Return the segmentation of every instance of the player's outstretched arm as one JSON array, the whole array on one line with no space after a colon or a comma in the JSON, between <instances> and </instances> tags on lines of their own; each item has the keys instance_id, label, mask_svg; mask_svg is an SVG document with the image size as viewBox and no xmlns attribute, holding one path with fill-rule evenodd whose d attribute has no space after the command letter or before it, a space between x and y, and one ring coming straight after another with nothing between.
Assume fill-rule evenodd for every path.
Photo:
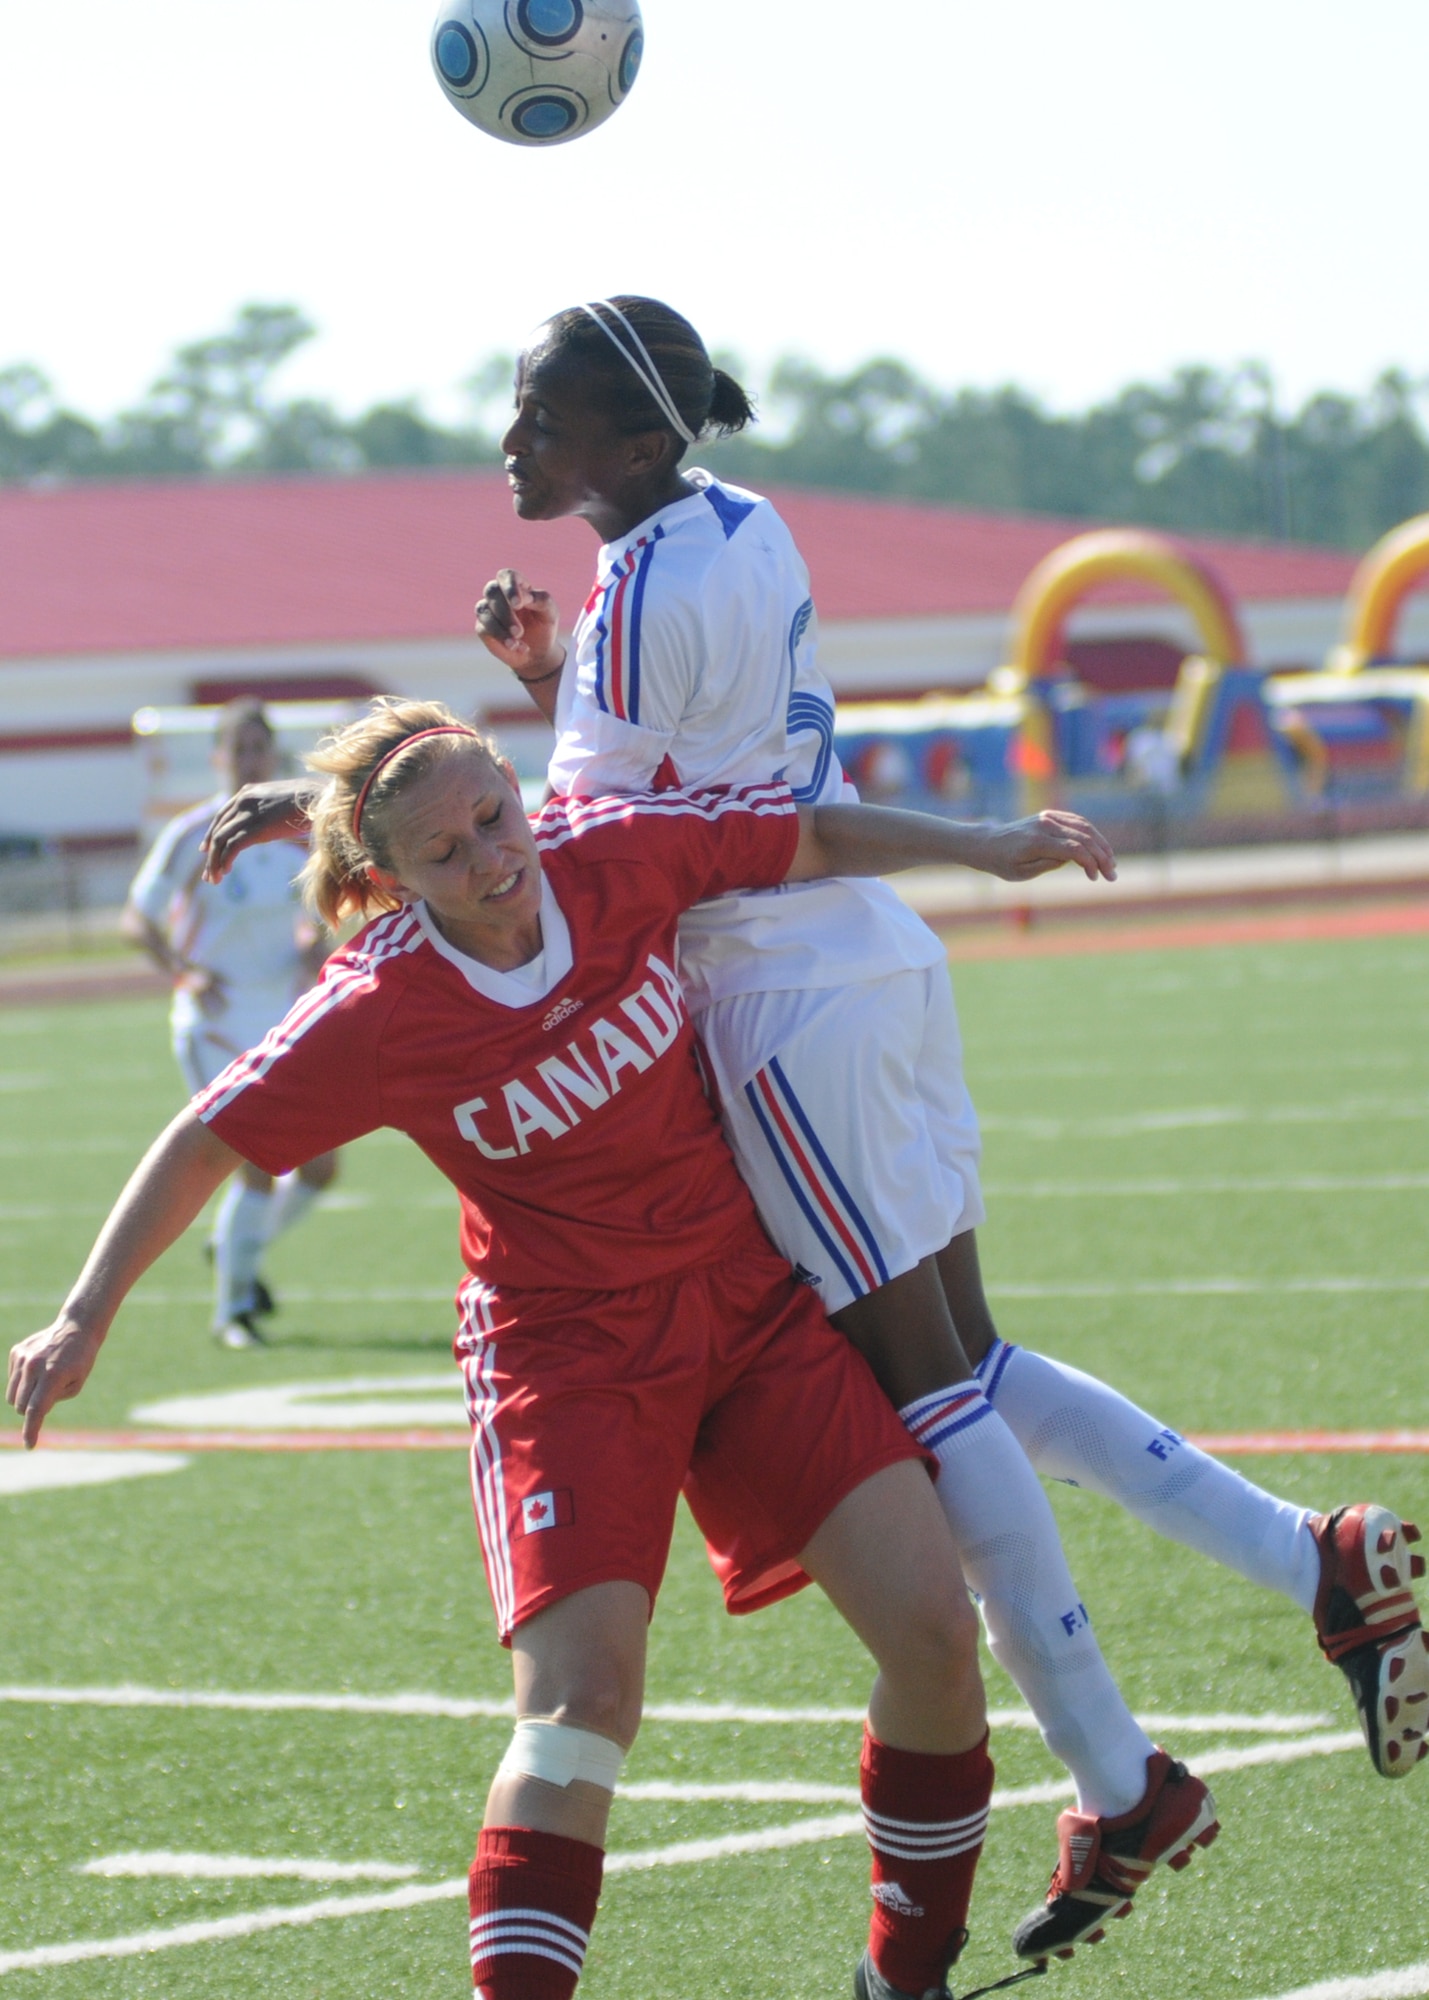
<instances>
[{"instance_id":1,"label":"player's outstretched arm","mask_svg":"<svg viewBox=\"0 0 1429 2000\"><path fill-rule=\"evenodd\" d=\"M216 883L225 877L238 853L249 846L307 835L309 830L308 807L322 789L323 779L304 775L280 778L244 786L220 807L205 837L205 879Z\"/></svg>"},{"instance_id":2,"label":"player's outstretched arm","mask_svg":"<svg viewBox=\"0 0 1429 2000\"><path fill-rule=\"evenodd\" d=\"M1080 867L1090 881L1116 879L1116 860L1111 845L1093 824L1077 814L1053 808L1007 824L973 824L950 821L933 815L860 804L800 806L800 841L786 880L813 879L830 875L882 875L917 866L964 866L1011 881L1025 881L1070 863Z\"/></svg>"},{"instance_id":3,"label":"player's outstretched arm","mask_svg":"<svg viewBox=\"0 0 1429 2000\"><path fill-rule=\"evenodd\" d=\"M43 1422L56 1402L76 1396L86 1381L118 1308L139 1278L193 1221L217 1187L241 1164L240 1157L186 1108L154 1143L122 1191L60 1313L48 1327L19 1341L10 1351L6 1400L23 1416L23 1442L28 1449L37 1443Z\"/></svg>"},{"instance_id":4,"label":"player's outstretched arm","mask_svg":"<svg viewBox=\"0 0 1429 2000\"><path fill-rule=\"evenodd\" d=\"M556 700L566 653L559 636L559 610L550 593L536 589L513 569L503 569L486 586L475 608L475 627L489 653L507 665L545 718L554 723Z\"/></svg>"}]
</instances>

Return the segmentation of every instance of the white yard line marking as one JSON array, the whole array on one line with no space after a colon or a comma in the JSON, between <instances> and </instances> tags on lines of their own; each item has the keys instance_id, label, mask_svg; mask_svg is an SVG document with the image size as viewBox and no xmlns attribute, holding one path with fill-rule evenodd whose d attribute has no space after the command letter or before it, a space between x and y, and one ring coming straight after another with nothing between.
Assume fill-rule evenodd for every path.
<instances>
[{"instance_id":1,"label":"white yard line marking","mask_svg":"<svg viewBox=\"0 0 1429 2000\"><path fill-rule=\"evenodd\" d=\"M631 1803L762 1803L859 1805L861 1796L857 1787L815 1783L778 1781L707 1784L650 1781L616 1787L616 1797Z\"/></svg>"},{"instance_id":2,"label":"white yard line marking","mask_svg":"<svg viewBox=\"0 0 1429 2000\"><path fill-rule=\"evenodd\" d=\"M1351 1176L1322 1175L1189 1178L1146 1178L1135 1180L991 1182L984 1185L985 1194L998 1199L1053 1199L1161 1197L1184 1198L1190 1196L1280 1194L1311 1195L1346 1193L1420 1192L1429 1189L1429 1172Z\"/></svg>"},{"instance_id":3,"label":"white yard line marking","mask_svg":"<svg viewBox=\"0 0 1429 2000\"><path fill-rule=\"evenodd\" d=\"M340 1190L321 1195L315 1205L320 1213L364 1211L380 1206L384 1214L396 1210L458 1213L458 1200L455 1191L410 1197L379 1198L372 1193L354 1190ZM109 1205L97 1203L51 1202L35 1204L0 1203L0 1224L42 1222L107 1216Z\"/></svg>"},{"instance_id":4,"label":"white yard line marking","mask_svg":"<svg viewBox=\"0 0 1429 2000\"><path fill-rule=\"evenodd\" d=\"M863 1819L860 1812L802 1820L789 1824L701 1840L688 1841L654 1849L633 1850L607 1857L605 1874L645 1871L668 1866L688 1865L740 1855L772 1851L863 1834Z\"/></svg>"},{"instance_id":5,"label":"white yard line marking","mask_svg":"<svg viewBox=\"0 0 1429 2000\"><path fill-rule=\"evenodd\" d=\"M1429 1961L1361 1976L1350 1976L1328 1980L1279 1996L1277 2000L1419 2000L1419 1996L1429 1995Z\"/></svg>"},{"instance_id":6,"label":"white yard line marking","mask_svg":"<svg viewBox=\"0 0 1429 2000\"><path fill-rule=\"evenodd\" d=\"M417 1866L380 1863L347 1863L319 1860L148 1851L117 1854L83 1863L78 1872L111 1879L166 1878L216 1880L283 1878L308 1881L407 1881L421 1872Z\"/></svg>"},{"instance_id":7,"label":"white yard line marking","mask_svg":"<svg viewBox=\"0 0 1429 2000\"><path fill-rule=\"evenodd\" d=\"M1369 1121L1419 1122L1429 1117L1429 1100L1364 1098L1324 1104L1238 1105L1189 1106L1114 1116L1069 1119L990 1113L981 1116L982 1129L1029 1139L1056 1140L1071 1136L1082 1138L1127 1138L1150 1134L1243 1125L1298 1125L1349 1123Z\"/></svg>"},{"instance_id":8,"label":"white yard line marking","mask_svg":"<svg viewBox=\"0 0 1429 2000\"><path fill-rule=\"evenodd\" d=\"M1312 1278L1215 1276L1206 1278L1171 1277L1108 1282L1065 1280L990 1282L986 1288L990 1299L1041 1300L1225 1296L1342 1295L1415 1295L1429 1292L1429 1275L1411 1274L1400 1277L1333 1275ZM322 1290L284 1287L283 1302L295 1305L385 1305L450 1304L453 1294L450 1288L375 1289L360 1291ZM135 1291L130 1300L141 1307L211 1304L211 1290ZM0 1292L0 1307L54 1311L57 1296L54 1292ZM342 1383L329 1383L327 1389L342 1390Z\"/></svg>"},{"instance_id":9,"label":"white yard line marking","mask_svg":"<svg viewBox=\"0 0 1429 2000\"><path fill-rule=\"evenodd\" d=\"M1165 1278L1109 1282L1058 1280L988 1284L987 1291L990 1298L1013 1300L1035 1300L1237 1296L1417 1294L1429 1292L1429 1276L1409 1275L1401 1277L1327 1276L1318 1278L1213 1276L1205 1278Z\"/></svg>"},{"instance_id":10,"label":"white yard line marking","mask_svg":"<svg viewBox=\"0 0 1429 2000\"><path fill-rule=\"evenodd\" d=\"M512 1699L451 1698L425 1693L402 1693L380 1696L340 1693L248 1692L164 1689L132 1685L69 1688L0 1684L0 1703L105 1708L146 1708L271 1713L305 1712L460 1720L512 1719L515 1711ZM646 1722L707 1725L733 1724L858 1725L864 1720L864 1708L824 1706L781 1708L733 1704L651 1703L643 1711ZM1217 1712L1184 1716L1150 1713L1138 1718L1144 1728L1157 1734L1231 1734L1239 1732L1291 1736L1325 1728L1334 1718L1323 1714ZM991 1726L1033 1729L1037 1724L1028 1709L1008 1708L988 1711Z\"/></svg>"},{"instance_id":11,"label":"white yard line marking","mask_svg":"<svg viewBox=\"0 0 1429 2000\"><path fill-rule=\"evenodd\" d=\"M401 1305L436 1303L452 1306L456 1285L455 1278L451 1286L433 1287L374 1288L361 1290L320 1289L284 1286L282 1302L297 1305L327 1304L340 1305L360 1305L366 1303ZM211 1288L138 1289L129 1295L130 1305L158 1307L211 1304ZM59 1300L58 1292L14 1291L0 1293L0 1307L55 1310Z\"/></svg>"},{"instance_id":12,"label":"white yard line marking","mask_svg":"<svg viewBox=\"0 0 1429 2000\"><path fill-rule=\"evenodd\" d=\"M1230 1748L1195 1754L1192 1760L1197 1775L1212 1775L1257 1767L1297 1762L1306 1758L1337 1754L1364 1749L1364 1739L1358 1730L1332 1732L1274 1743L1259 1744L1240 1748Z\"/></svg>"},{"instance_id":13,"label":"white yard line marking","mask_svg":"<svg viewBox=\"0 0 1429 2000\"><path fill-rule=\"evenodd\" d=\"M466 1895L467 1881L465 1877L436 1884L415 1883L387 1893L353 1897L329 1897L308 1904L272 1908L166 1928L157 1928L108 1939L90 1939L0 1953L0 1973L139 1956L183 1946L240 1939L285 1927L401 1910Z\"/></svg>"},{"instance_id":14,"label":"white yard line marking","mask_svg":"<svg viewBox=\"0 0 1429 2000\"><path fill-rule=\"evenodd\" d=\"M227 1941L281 1928L413 1908L428 1903L465 1897L466 1876L433 1885L413 1884L382 1895L325 1898L310 1904L264 1910L112 1938L42 1946L0 1954L0 1973L147 1954L184 1945ZM606 1876L703 1862L859 1836L863 1832L861 1814L849 1813L657 1848L617 1852L606 1857ZM1197 1762L1197 1769L1210 1772L1324 1754L1360 1745L1357 1732L1215 1753ZM1429 1988L1332 1985L1286 1996L1287 2000L1405 2000ZM1072 1793L1068 1783L1025 1787L993 1795L993 1809L1056 1802Z\"/></svg>"},{"instance_id":15,"label":"white yard line marking","mask_svg":"<svg viewBox=\"0 0 1429 2000\"><path fill-rule=\"evenodd\" d=\"M168 1473L184 1469L192 1461L181 1453L140 1450L112 1451L75 1450L57 1453L8 1451L0 1455L0 1498L22 1497L42 1491L96 1486L132 1478Z\"/></svg>"}]
</instances>

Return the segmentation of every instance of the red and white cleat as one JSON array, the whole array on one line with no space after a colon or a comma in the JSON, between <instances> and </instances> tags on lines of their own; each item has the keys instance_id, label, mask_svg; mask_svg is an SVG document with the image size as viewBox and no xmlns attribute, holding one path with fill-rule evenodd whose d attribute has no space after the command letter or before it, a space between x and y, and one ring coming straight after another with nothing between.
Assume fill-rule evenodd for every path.
<instances>
[{"instance_id":1,"label":"red and white cleat","mask_svg":"<svg viewBox=\"0 0 1429 2000\"><path fill-rule=\"evenodd\" d=\"M1364 1502L1309 1521L1321 1556L1321 1578L1313 1614L1318 1641L1325 1657L1340 1668L1350 1685L1371 1759L1377 1771L1388 1778L1403 1777L1429 1754L1429 1635L1424 1632L1411 1584L1426 1574L1425 1558L1410 1547L1421 1540L1419 1529L1383 1507Z\"/></svg>"},{"instance_id":2,"label":"red and white cleat","mask_svg":"<svg viewBox=\"0 0 1429 2000\"><path fill-rule=\"evenodd\" d=\"M1159 1748L1147 1761L1148 1791L1130 1811L1114 1818L1067 1811L1058 1817L1059 1859L1046 1900L1019 1925L1012 1941L1019 1958L1043 1962L1049 1957L1070 1958L1077 1944L1100 1942L1106 1921L1129 1915L1134 1894L1159 1862L1179 1871L1188 1864L1196 1847L1209 1847L1220 1831L1214 1799L1203 1782Z\"/></svg>"}]
</instances>

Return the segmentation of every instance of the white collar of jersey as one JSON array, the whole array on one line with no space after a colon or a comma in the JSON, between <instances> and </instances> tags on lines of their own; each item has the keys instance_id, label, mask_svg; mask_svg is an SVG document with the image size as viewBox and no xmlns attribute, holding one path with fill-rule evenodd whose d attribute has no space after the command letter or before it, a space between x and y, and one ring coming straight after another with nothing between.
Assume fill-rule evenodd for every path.
<instances>
[{"instance_id":1,"label":"white collar of jersey","mask_svg":"<svg viewBox=\"0 0 1429 2000\"><path fill-rule=\"evenodd\" d=\"M439 954L456 966L473 989L487 999L512 1009L538 1004L572 970L573 958L569 928L548 877L542 876L541 918L546 976L539 991L517 977L487 965L458 950L440 932L422 901L412 906L424 936Z\"/></svg>"},{"instance_id":2,"label":"white collar of jersey","mask_svg":"<svg viewBox=\"0 0 1429 2000\"><path fill-rule=\"evenodd\" d=\"M667 531L678 521L703 513L702 503L706 488L716 483L715 476L702 468L694 467L683 471L682 476L699 489L693 494L672 502L646 518L620 539L603 545L601 554L607 558L619 557L648 537L657 527Z\"/></svg>"}]
</instances>

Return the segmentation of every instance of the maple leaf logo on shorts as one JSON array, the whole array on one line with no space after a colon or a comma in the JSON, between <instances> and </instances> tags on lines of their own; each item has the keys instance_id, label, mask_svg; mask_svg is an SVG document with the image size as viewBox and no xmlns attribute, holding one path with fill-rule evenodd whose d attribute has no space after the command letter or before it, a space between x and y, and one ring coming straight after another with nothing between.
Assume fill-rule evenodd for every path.
<instances>
[{"instance_id":1,"label":"maple leaf logo on shorts","mask_svg":"<svg viewBox=\"0 0 1429 2000\"><path fill-rule=\"evenodd\" d=\"M522 1502L522 1532L527 1533L574 1524L573 1496L570 1489L552 1489L526 1496Z\"/></svg>"}]
</instances>

